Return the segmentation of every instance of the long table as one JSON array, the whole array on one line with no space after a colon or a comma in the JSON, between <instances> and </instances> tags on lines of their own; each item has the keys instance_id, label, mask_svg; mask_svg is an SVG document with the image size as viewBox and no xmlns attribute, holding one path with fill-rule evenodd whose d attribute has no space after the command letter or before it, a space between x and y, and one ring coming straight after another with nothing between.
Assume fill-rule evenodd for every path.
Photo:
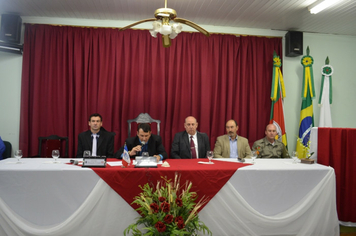
<instances>
[{"instance_id":1,"label":"long table","mask_svg":"<svg viewBox=\"0 0 356 236\"><path fill-rule=\"evenodd\" d=\"M214 235L334 235L339 236L339 227L336 209L335 188L335 176L333 168L317 164L309 165L299 163L294 165L290 159L270 160L257 159L255 165L246 165L236 170L222 187L199 213L199 217L210 229ZM139 216L132 206L90 168L84 168L67 164L68 159L61 159L62 164L53 164L50 159L22 159L23 164L16 164L13 158L0 161L0 235L118 235L122 235L123 230ZM219 173L219 168L225 160L215 160L215 165L200 165L190 172L209 182L214 181L214 173ZM148 175L151 169L124 169L117 167L117 171L135 172L137 178ZM173 168L176 160L167 160ZM196 189L204 188L203 180ZM230 166L241 165L232 162ZM103 170L113 171L113 167ZM180 167L183 173L185 167ZM184 159L179 162L184 163Z\"/></svg>"}]
</instances>

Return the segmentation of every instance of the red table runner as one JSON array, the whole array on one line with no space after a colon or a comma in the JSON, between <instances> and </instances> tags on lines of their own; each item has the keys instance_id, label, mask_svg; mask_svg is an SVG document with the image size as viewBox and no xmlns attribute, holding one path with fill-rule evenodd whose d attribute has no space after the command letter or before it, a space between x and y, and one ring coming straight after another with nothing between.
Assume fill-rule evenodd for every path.
<instances>
[{"instance_id":1,"label":"red table runner","mask_svg":"<svg viewBox=\"0 0 356 236\"><path fill-rule=\"evenodd\" d=\"M337 208L339 220L349 222L356 222L356 174L355 170L356 166L356 154L355 149L356 129L344 128L318 128L318 163L328 166L334 167L336 178L336 190Z\"/></svg>"},{"instance_id":2,"label":"red table runner","mask_svg":"<svg viewBox=\"0 0 356 236\"><path fill-rule=\"evenodd\" d=\"M202 159L168 159L167 161L171 166L167 168L160 165L156 168L134 168L133 164L127 168L123 168L120 166L108 166L105 168L92 168L100 177L130 205L134 208L137 207L132 205L131 204L136 196L143 191L138 187L144 185L149 182L156 186L158 180L162 180L160 176L165 176L169 179L174 180L175 172L181 174L181 178L180 183L182 184L190 180L193 184L191 191L197 192L198 196L198 200L204 196L212 199L215 195L226 183L239 167L247 166L245 164L232 162L214 161L215 164L201 164L197 163ZM109 160L107 161L112 161L117 159Z\"/></svg>"}]
</instances>

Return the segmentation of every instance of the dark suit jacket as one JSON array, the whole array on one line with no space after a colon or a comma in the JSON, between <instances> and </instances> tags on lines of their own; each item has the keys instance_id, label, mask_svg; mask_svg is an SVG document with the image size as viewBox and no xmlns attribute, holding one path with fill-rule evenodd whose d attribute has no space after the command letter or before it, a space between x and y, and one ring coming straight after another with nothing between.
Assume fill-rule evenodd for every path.
<instances>
[{"instance_id":1,"label":"dark suit jacket","mask_svg":"<svg viewBox=\"0 0 356 236\"><path fill-rule=\"evenodd\" d=\"M149 156L157 155L161 154L165 160L168 156L162 143L162 141L161 137L157 135L151 134L151 136L148 141L148 148ZM136 137L131 137L126 139L126 145L129 151L134 147L141 144L139 139L138 136L134 136ZM117 153L116 151L115 157L120 159L124 149L123 145ZM131 159L140 154L136 154L138 155L130 156Z\"/></svg>"},{"instance_id":2,"label":"dark suit jacket","mask_svg":"<svg viewBox=\"0 0 356 236\"><path fill-rule=\"evenodd\" d=\"M97 141L97 155L100 156L113 157L114 155L114 139L115 133L106 131L103 127L100 131L99 133L100 135ZM78 135L78 139L77 158L82 158L84 150L88 150L92 151L92 139L91 134L92 134L90 130L83 132Z\"/></svg>"},{"instance_id":3,"label":"dark suit jacket","mask_svg":"<svg viewBox=\"0 0 356 236\"><path fill-rule=\"evenodd\" d=\"M190 143L188 135L189 134L185 131L175 134L175 136L172 144L171 153L171 158L174 159L190 159L192 158L191 154ZM197 132L198 148L199 159L200 158L206 158L206 155L207 151L210 151L210 145L208 136L204 133Z\"/></svg>"}]
</instances>

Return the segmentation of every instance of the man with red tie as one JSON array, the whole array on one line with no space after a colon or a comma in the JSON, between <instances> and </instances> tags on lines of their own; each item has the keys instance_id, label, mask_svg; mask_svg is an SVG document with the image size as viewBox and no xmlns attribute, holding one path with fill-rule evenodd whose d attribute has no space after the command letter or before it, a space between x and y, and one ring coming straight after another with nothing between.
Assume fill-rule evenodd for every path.
<instances>
[{"instance_id":1,"label":"man with red tie","mask_svg":"<svg viewBox=\"0 0 356 236\"><path fill-rule=\"evenodd\" d=\"M171 159L187 159L206 158L207 151L210 151L210 145L208 135L197 131L198 124L196 118L190 116L185 119L184 128L185 126L185 131L177 133L174 138L172 145L171 152Z\"/></svg>"}]
</instances>

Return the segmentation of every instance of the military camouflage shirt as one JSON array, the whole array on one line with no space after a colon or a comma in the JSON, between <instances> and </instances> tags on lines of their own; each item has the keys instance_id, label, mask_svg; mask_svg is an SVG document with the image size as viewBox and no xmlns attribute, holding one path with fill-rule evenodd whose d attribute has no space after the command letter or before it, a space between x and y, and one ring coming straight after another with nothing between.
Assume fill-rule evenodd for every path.
<instances>
[{"instance_id":1,"label":"military camouflage shirt","mask_svg":"<svg viewBox=\"0 0 356 236\"><path fill-rule=\"evenodd\" d=\"M268 141L266 137L264 138L256 141L253 145L252 150L256 151L258 152L257 157L258 158L290 158L285 146L282 142L277 140L272 144Z\"/></svg>"}]
</instances>

